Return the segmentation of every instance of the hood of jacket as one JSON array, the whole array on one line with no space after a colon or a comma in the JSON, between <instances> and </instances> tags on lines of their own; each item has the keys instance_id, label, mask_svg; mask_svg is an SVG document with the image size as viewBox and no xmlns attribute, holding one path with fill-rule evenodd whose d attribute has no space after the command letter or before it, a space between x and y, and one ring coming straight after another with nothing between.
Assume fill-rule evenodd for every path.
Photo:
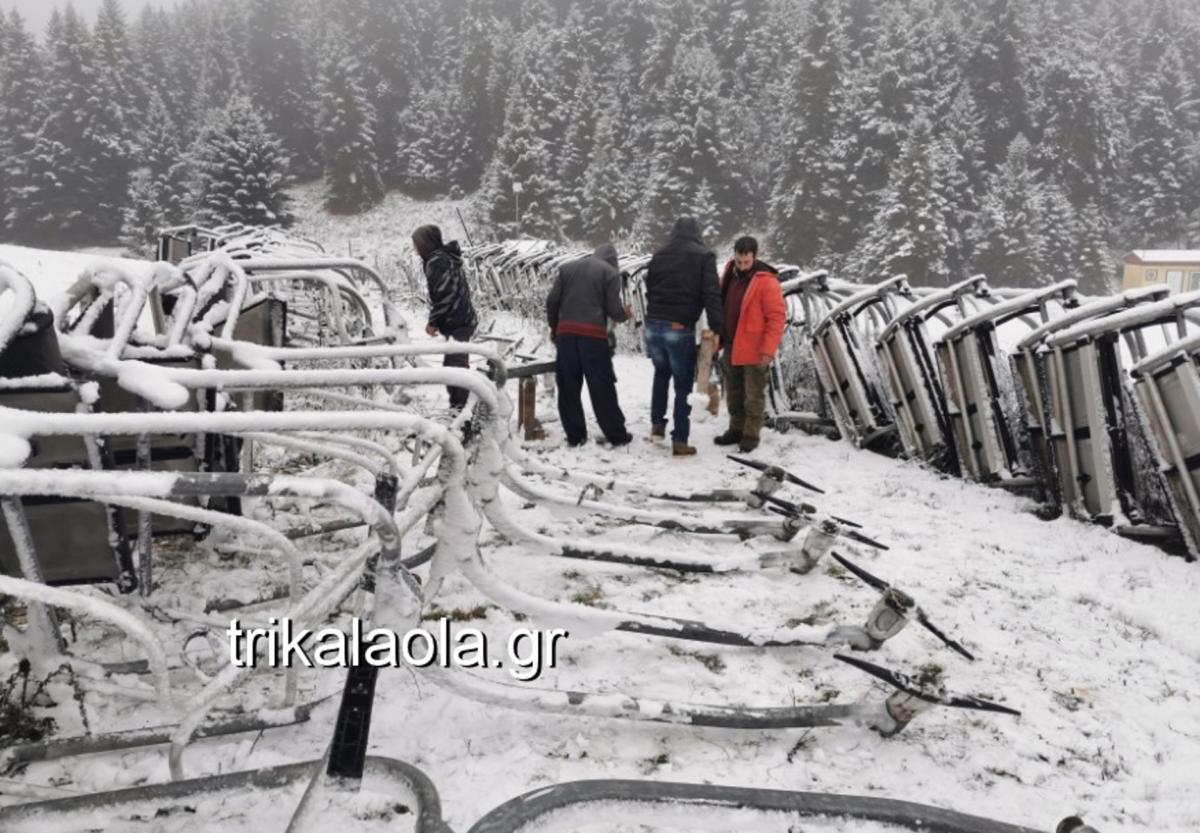
<instances>
[{"instance_id":1,"label":"hood of jacket","mask_svg":"<svg viewBox=\"0 0 1200 833\"><path fill-rule=\"evenodd\" d=\"M425 225L416 229L411 237L419 255L424 260L428 260L433 253L444 247L442 236L440 228L434 225Z\"/></svg>"},{"instance_id":2,"label":"hood of jacket","mask_svg":"<svg viewBox=\"0 0 1200 833\"><path fill-rule=\"evenodd\" d=\"M675 221L671 233L671 239L686 239L698 243L703 244L702 232L697 220L691 217L681 217Z\"/></svg>"},{"instance_id":3,"label":"hood of jacket","mask_svg":"<svg viewBox=\"0 0 1200 833\"><path fill-rule=\"evenodd\" d=\"M606 243L597 247L593 252L593 256L609 264L615 269L619 269L619 260L616 248L612 243Z\"/></svg>"}]
</instances>

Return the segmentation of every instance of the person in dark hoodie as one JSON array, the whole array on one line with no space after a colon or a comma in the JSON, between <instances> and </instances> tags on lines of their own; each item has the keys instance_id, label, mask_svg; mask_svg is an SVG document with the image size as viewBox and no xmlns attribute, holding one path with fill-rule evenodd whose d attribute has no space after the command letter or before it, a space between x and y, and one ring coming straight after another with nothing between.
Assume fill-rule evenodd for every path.
<instances>
[{"instance_id":1,"label":"person in dark hoodie","mask_svg":"<svg viewBox=\"0 0 1200 833\"><path fill-rule=\"evenodd\" d=\"M702 311L707 314L707 327L715 333L721 333L723 312L714 253L705 247L697 220L684 216L675 222L668 243L652 256L646 278L647 311L645 324L647 352L654 366L651 410L652 438L665 438L667 401L669 390L673 383L675 398L673 411L672 450L675 456L695 455L696 449L688 444L691 408L688 399L694 387L697 356L696 324Z\"/></svg>"},{"instance_id":2,"label":"person in dark hoodie","mask_svg":"<svg viewBox=\"0 0 1200 833\"><path fill-rule=\"evenodd\" d=\"M597 422L608 441L615 446L627 445L632 439L619 404L610 346L608 322L622 323L631 316L631 308L621 302L622 283L616 249L610 244L603 244L590 256L560 266L546 303L547 318L557 349L556 375L559 414L568 443L571 447L582 445L587 440L587 425L581 401L582 388L585 380Z\"/></svg>"},{"instance_id":3,"label":"person in dark hoodie","mask_svg":"<svg viewBox=\"0 0 1200 833\"><path fill-rule=\"evenodd\" d=\"M414 248L422 260L429 293L430 309L426 331L431 337L440 334L459 342L469 341L478 325L478 321L463 268L461 248L456 241L443 242L441 231L435 224L418 227L412 236ZM465 388L448 386L451 409L461 410L468 400L468 392ZM445 367L469 368L469 355L465 354L446 354L443 363Z\"/></svg>"},{"instance_id":4,"label":"person in dark hoodie","mask_svg":"<svg viewBox=\"0 0 1200 833\"><path fill-rule=\"evenodd\" d=\"M724 321L721 336L724 352L721 364L729 419L729 428L714 440L718 446L739 444L740 452L749 453L758 447L765 414L769 368L781 343L786 323L787 310L776 268L758 260L758 242L752 237L744 236L735 242L733 259L724 268L721 280Z\"/></svg>"}]
</instances>

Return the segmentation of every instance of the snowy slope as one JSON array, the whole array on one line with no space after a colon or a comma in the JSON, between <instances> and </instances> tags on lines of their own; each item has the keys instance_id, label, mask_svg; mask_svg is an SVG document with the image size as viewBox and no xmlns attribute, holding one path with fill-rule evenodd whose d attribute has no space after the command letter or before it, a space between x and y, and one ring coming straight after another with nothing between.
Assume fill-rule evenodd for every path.
<instances>
[{"instance_id":1,"label":"snowy slope","mask_svg":"<svg viewBox=\"0 0 1200 833\"><path fill-rule=\"evenodd\" d=\"M5 244L0 244L0 261L10 264L30 280L39 300L46 303L70 288L85 269L98 263L117 265L135 275L146 274L152 267L151 262L120 257L105 250L101 253L84 251L57 251ZM142 328L153 329L148 307L140 322ZM4 311L8 302L6 293L4 297L0 297L0 314Z\"/></svg>"},{"instance_id":2,"label":"snowy slope","mask_svg":"<svg viewBox=\"0 0 1200 833\"><path fill-rule=\"evenodd\" d=\"M1200 828L1200 804L1194 797L1194 774L1200 770L1200 719L1191 698L1200 687L1200 574L1194 566L1072 520L1038 521L1024 500L822 439L769 433L756 457L780 462L828 490L825 497L789 493L864 524L867 533L892 546L885 554L840 545L838 549L914 595L938 625L964 641L979 659L968 664L914 625L869 659L911 673L930 661L941 665L951 690L988 697L1024 711L1022 718L938 709L920 716L901 735L887 740L858 725L808 731L743 732L531 715L486 707L445 694L404 669L384 672L378 690L371 752L411 761L429 773L440 790L447 819L459 830L507 798L549 783L606 776L839 792L915 800L1049 830L1065 815L1080 812L1105 831L1188 831ZM817 649L728 649L619 634L565 641L563 662L537 684L707 702L772 706L886 697L883 687ZM815 621L860 622L875 601L875 594L827 565L808 577L780 574L687 577L543 557L509 545L485 529L484 556L507 580L542 596L639 611L766 627L815 615ZM648 441L649 368L642 358L618 357L622 402L638 441L626 449L566 449L557 430L530 450L549 461L677 489L750 485L751 477L717 452L710 440L723 427L715 420L697 423L693 433L702 453L692 460L673 460L666 448ZM186 753L190 773L226 771L317 758L328 744L336 705L329 703L303 726L223 743L200 742ZM167 777L165 759L157 751L30 766L23 780L87 791ZM695 547L690 537L511 501L508 506L530 527L613 540L652 542L663 549ZM442 610L467 612L483 603L487 617L470 622L502 641L517 622L456 576L436 602ZM324 671L323 689L337 691L341 674ZM709 539L703 549L741 546ZM443 391L431 391L429 405L442 405Z\"/></svg>"}]
</instances>

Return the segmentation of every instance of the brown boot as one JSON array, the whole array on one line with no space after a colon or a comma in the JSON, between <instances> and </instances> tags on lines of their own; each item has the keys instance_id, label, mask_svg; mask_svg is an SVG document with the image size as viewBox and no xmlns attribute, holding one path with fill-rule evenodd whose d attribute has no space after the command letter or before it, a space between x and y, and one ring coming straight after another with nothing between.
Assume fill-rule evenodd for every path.
<instances>
[{"instance_id":1,"label":"brown boot","mask_svg":"<svg viewBox=\"0 0 1200 833\"><path fill-rule=\"evenodd\" d=\"M697 454L697 449L689 445L685 442L672 442L672 450L673 456L691 456Z\"/></svg>"},{"instance_id":2,"label":"brown boot","mask_svg":"<svg viewBox=\"0 0 1200 833\"><path fill-rule=\"evenodd\" d=\"M652 424L651 440L664 439L666 434L666 428L665 424Z\"/></svg>"}]
</instances>

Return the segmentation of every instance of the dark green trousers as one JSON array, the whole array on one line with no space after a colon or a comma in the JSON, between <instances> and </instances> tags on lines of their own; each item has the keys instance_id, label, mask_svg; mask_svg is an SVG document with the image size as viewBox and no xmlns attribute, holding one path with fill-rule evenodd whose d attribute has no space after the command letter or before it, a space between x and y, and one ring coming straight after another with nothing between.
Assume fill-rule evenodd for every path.
<instances>
[{"instance_id":1,"label":"dark green trousers","mask_svg":"<svg viewBox=\"0 0 1200 833\"><path fill-rule=\"evenodd\" d=\"M722 355L722 369L725 397L729 414L729 430L739 432L745 437L759 437L764 422L769 369L755 365L741 366L733 366L730 361L730 354L728 350Z\"/></svg>"}]
</instances>

